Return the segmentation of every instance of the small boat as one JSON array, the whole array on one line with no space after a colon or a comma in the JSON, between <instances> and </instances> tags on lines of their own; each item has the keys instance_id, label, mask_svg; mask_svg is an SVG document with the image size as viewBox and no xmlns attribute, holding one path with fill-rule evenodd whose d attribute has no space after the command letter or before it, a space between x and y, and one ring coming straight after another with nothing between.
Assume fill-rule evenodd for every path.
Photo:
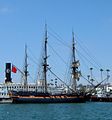
<instances>
[{"instance_id":1,"label":"small boat","mask_svg":"<svg viewBox=\"0 0 112 120\"><path fill-rule=\"evenodd\" d=\"M47 52L47 45L48 41L47 32L47 26L45 26L45 32L44 49L44 55L42 67L43 69L43 78L41 87L42 89L41 93L37 88L37 91L28 91L27 88L27 77L28 73L27 68L27 55L26 53L25 64L25 68L26 68L24 72L25 72L25 78L24 87L27 89L23 91L10 91L10 97L12 98L12 102L15 103L84 103L85 101L85 97L77 92L76 87L77 83L76 85L77 80L79 80L80 74L78 69L79 65L79 61L77 59L76 61L75 53L75 49L74 32L73 35L72 52L72 63L71 67L72 77L72 84L73 85L69 86L65 83L58 77L54 74L48 66L49 66L47 60L48 59ZM48 70L56 77L64 83L67 89L67 91L65 92L63 91L59 93L54 93L48 90L47 77L47 72Z\"/></svg>"},{"instance_id":2,"label":"small boat","mask_svg":"<svg viewBox=\"0 0 112 120\"><path fill-rule=\"evenodd\" d=\"M8 98L0 98L0 104L3 104L12 103L12 99L10 97Z\"/></svg>"}]
</instances>

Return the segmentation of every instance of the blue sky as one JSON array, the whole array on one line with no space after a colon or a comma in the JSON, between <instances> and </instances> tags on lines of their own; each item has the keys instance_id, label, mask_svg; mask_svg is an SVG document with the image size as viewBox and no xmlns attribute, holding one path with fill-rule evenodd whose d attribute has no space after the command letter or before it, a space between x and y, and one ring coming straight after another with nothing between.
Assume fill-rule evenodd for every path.
<instances>
[{"instance_id":1,"label":"blue sky","mask_svg":"<svg viewBox=\"0 0 112 120\"><path fill-rule=\"evenodd\" d=\"M66 43L71 44L72 36L72 28L76 36L77 41L78 41L88 48L91 57L94 57L96 64L101 64L101 66L104 70L108 68L111 70L112 66L112 57L111 53L112 49L111 45L112 43L112 0L0 0L0 69L0 77L1 75L0 81L4 81L4 67L6 62L11 62L20 68L22 68L24 61L24 47L27 42L28 47L32 52L34 57L35 55L38 63L39 55L40 57L41 47L42 41L44 37L44 25L46 20L48 25L48 29L52 29L62 37L62 41ZM55 39L47 35L51 41L53 48L60 53L63 58L66 62L69 52L69 49L60 44L56 43ZM54 71L60 75L62 71L65 72L64 64L56 60L54 56L53 61L58 68ZM37 65L33 63L32 65L30 62L29 66L31 70L31 74L35 79ZM89 64L88 67L83 67L85 63L82 62L81 65L82 69L80 68L85 75L89 72L88 68L93 66ZM15 82L18 81L17 79L18 73L17 75L13 74L12 76ZM98 73L100 76L99 69L95 69L97 70L96 74L98 79ZM50 53L50 59L53 57ZM78 50L81 51L80 47L76 49L80 49ZM78 47L78 42L76 46ZM66 50L68 52L63 52ZM86 63L87 65L87 60Z\"/></svg>"}]
</instances>

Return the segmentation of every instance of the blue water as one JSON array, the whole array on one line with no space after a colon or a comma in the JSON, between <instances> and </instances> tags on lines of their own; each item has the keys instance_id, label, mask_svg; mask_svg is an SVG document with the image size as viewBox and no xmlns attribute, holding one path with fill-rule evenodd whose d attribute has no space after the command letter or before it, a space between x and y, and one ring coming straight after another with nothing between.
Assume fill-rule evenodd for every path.
<instances>
[{"instance_id":1,"label":"blue water","mask_svg":"<svg viewBox=\"0 0 112 120\"><path fill-rule=\"evenodd\" d=\"M87 102L89 103L71 104L0 104L0 120L112 120L112 103L92 102L91 103Z\"/></svg>"}]
</instances>

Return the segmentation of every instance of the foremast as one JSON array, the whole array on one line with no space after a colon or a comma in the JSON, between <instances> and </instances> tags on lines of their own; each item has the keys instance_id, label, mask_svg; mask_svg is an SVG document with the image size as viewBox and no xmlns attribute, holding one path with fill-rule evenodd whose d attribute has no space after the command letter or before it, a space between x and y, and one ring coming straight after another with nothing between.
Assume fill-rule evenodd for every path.
<instances>
[{"instance_id":1,"label":"foremast","mask_svg":"<svg viewBox=\"0 0 112 120\"><path fill-rule=\"evenodd\" d=\"M79 80L79 73L78 69L80 62L79 64L79 60L76 60L76 50L75 45L74 32L72 32L72 68L71 66L72 70L72 82L71 86L75 93L77 90L77 80Z\"/></svg>"},{"instance_id":2,"label":"foremast","mask_svg":"<svg viewBox=\"0 0 112 120\"><path fill-rule=\"evenodd\" d=\"M28 66L27 57L28 59L27 50L27 45L25 45L25 57L24 70L24 84L23 82L24 86L24 89L27 90L29 89L27 89L28 87L28 80L27 82L28 76Z\"/></svg>"}]
</instances>

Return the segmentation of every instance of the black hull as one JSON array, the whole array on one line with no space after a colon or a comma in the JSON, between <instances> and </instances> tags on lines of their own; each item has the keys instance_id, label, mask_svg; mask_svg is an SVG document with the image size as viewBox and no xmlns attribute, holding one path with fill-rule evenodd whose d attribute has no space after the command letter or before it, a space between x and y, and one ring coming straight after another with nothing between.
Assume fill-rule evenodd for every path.
<instances>
[{"instance_id":1,"label":"black hull","mask_svg":"<svg viewBox=\"0 0 112 120\"><path fill-rule=\"evenodd\" d=\"M91 102L112 102L112 97L100 97L92 96L90 99Z\"/></svg>"},{"instance_id":2,"label":"black hull","mask_svg":"<svg viewBox=\"0 0 112 120\"><path fill-rule=\"evenodd\" d=\"M15 98L11 98L13 99L13 103L84 103L85 101L86 100L82 97L78 97L66 98L49 98L51 97L45 98L37 98L29 97L31 98L27 97L13 97Z\"/></svg>"},{"instance_id":3,"label":"black hull","mask_svg":"<svg viewBox=\"0 0 112 120\"><path fill-rule=\"evenodd\" d=\"M83 95L69 94L58 94L52 95L48 93L31 92L19 91L20 92L14 91L12 91L11 94L12 102L15 103L84 103L85 101L85 97Z\"/></svg>"}]
</instances>

